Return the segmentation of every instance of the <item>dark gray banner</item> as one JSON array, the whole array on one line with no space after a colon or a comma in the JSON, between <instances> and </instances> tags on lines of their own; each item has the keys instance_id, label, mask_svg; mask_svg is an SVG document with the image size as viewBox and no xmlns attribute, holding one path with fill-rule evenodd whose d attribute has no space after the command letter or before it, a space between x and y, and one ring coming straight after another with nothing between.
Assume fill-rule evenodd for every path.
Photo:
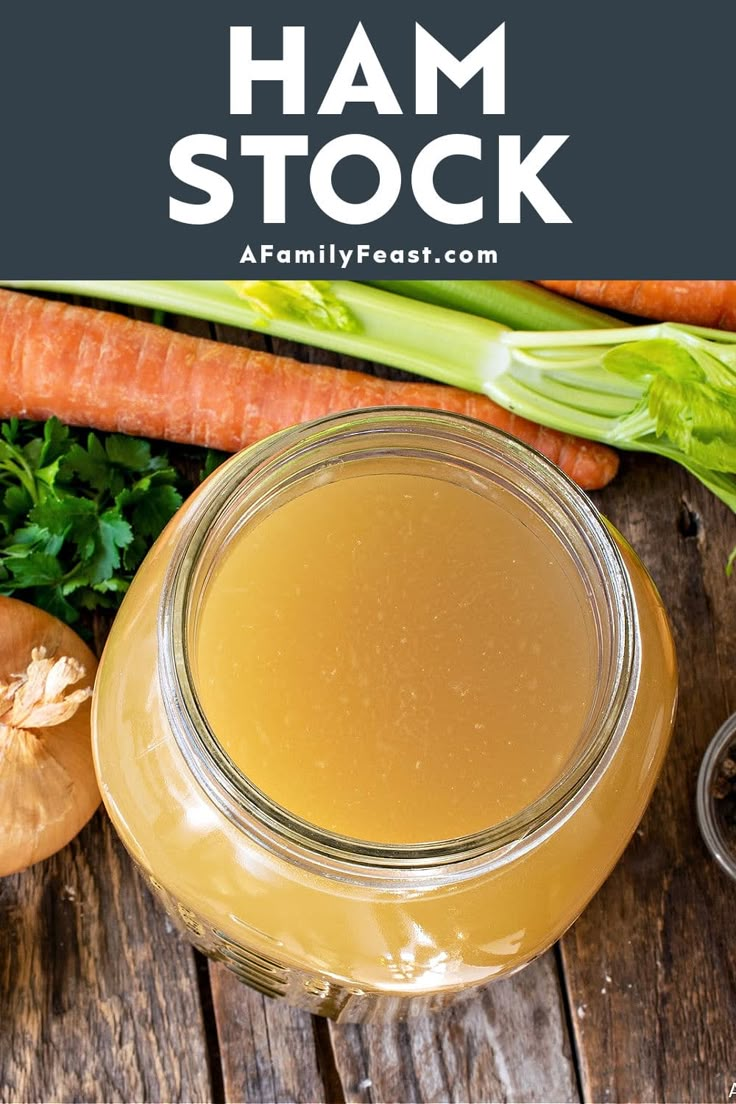
<instances>
[{"instance_id":1,"label":"dark gray banner","mask_svg":"<svg viewBox=\"0 0 736 1104\"><path fill-rule=\"evenodd\" d=\"M0 12L1 141L0 226L3 278L287 278L333 276L360 278L688 277L726 278L734 275L735 88L733 74L736 10L733 0L682 2L496 0L400 0L259 4L233 0L128 0L122 5L80 0L57 4L26 0Z\"/></svg>"}]
</instances>

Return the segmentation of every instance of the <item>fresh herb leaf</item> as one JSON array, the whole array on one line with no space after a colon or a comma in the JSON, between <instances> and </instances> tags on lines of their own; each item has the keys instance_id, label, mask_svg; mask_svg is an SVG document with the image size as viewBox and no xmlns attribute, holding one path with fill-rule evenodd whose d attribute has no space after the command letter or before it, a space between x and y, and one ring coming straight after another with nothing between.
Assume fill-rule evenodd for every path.
<instances>
[{"instance_id":1,"label":"fresh herb leaf","mask_svg":"<svg viewBox=\"0 0 736 1104\"><path fill-rule=\"evenodd\" d=\"M138 496L133 497L129 513L134 531L144 537L156 537L176 510L181 502L181 496L174 486L167 484L156 484L151 481L150 486Z\"/></svg>"},{"instance_id":2,"label":"fresh herb leaf","mask_svg":"<svg viewBox=\"0 0 736 1104\"><path fill-rule=\"evenodd\" d=\"M41 551L32 551L20 557L16 556L5 559L5 565L13 582L13 587L21 588L55 586L63 580L63 571L57 557ZM4 593L11 593L6 582Z\"/></svg>"},{"instance_id":3,"label":"fresh herb leaf","mask_svg":"<svg viewBox=\"0 0 736 1104\"><path fill-rule=\"evenodd\" d=\"M146 551L181 504L183 483L167 456L145 440L116 435L104 436L68 428L53 418L42 424L13 419L0 423L0 593L18 595L70 623L77 620L81 612L101 607L113 609L118 605Z\"/></svg>"},{"instance_id":4,"label":"fresh herb leaf","mask_svg":"<svg viewBox=\"0 0 736 1104\"><path fill-rule=\"evenodd\" d=\"M91 580L95 582L101 582L113 576L115 568L120 567L120 551L126 548L131 542L133 538L133 531L129 523L122 517L117 509L113 508L104 512L100 519L100 543L101 565L98 560L98 578Z\"/></svg>"},{"instance_id":5,"label":"fresh herb leaf","mask_svg":"<svg viewBox=\"0 0 736 1104\"><path fill-rule=\"evenodd\" d=\"M6 534L13 531L20 519L24 517L33 506L33 502L27 490L18 483L7 487L2 498L2 509L0 513L0 521Z\"/></svg>"},{"instance_id":6,"label":"fresh herb leaf","mask_svg":"<svg viewBox=\"0 0 736 1104\"><path fill-rule=\"evenodd\" d=\"M109 466L107 454L104 447L94 434L88 434L86 447L80 444L74 444L69 448L62 467L62 477L64 481L73 481L75 477L94 491L104 491L108 485L109 473Z\"/></svg>"},{"instance_id":7,"label":"fresh herb leaf","mask_svg":"<svg viewBox=\"0 0 736 1104\"><path fill-rule=\"evenodd\" d=\"M133 472L144 472L150 470L152 461L150 444L146 440L120 435L114 435L107 438L105 445L105 450L109 464Z\"/></svg>"}]
</instances>

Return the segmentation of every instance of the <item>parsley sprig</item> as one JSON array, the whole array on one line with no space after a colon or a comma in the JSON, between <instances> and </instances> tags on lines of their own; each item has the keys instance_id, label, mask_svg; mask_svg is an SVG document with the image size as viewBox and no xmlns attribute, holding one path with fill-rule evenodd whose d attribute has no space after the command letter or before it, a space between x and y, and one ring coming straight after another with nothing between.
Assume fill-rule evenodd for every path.
<instances>
[{"instance_id":1,"label":"parsley sprig","mask_svg":"<svg viewBox=\"0 0 736 1104\"><path fill-rule=\"evenodd\" d=\"M53 418L43 424L13 420L0 423L0 594L14 595L43 608L69 623L77 621L82 610L117 607L146 551L181 504L180 479L165 453L154 453L148 441L121 435L98 436L94 433L71 429Z\"/></svg>"}]
</instances>

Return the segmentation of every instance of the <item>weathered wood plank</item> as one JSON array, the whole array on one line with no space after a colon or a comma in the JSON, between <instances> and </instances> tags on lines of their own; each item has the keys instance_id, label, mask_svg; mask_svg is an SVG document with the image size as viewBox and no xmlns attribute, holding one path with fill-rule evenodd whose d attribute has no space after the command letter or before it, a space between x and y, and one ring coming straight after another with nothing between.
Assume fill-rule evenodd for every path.
<instances>
[{"instance_id":1,"label":"weathered wood plank","mask_svg":"<svg viewBox=\"0 0 736 1104\"><path fill-rule=\"evenodd\" d=\"M554 954L550 952L510 979L496 982L446 1012L396 1025L330 1025L336 1060L347 1102L485 1102L513 1100L554 1102L579 1100L576 1079L562 1004Z\"/></svg>"},{"instance_id":2,"label":"weathered wood plank","mask_svg":"<svg viewBox=\"0 0 736 1104\"><path fill-rule=\"evenodd\" d=\"M171 934L171 927L135 872L104 814L99 814L71 845L46 862L0 883L0 1100L19 1104L26 1101L205 1101L211 1099L211 1086L192 950Z\"/></svg>"},{"instance_id":3,"label":"weathered wood plank","mask_svg":"<svg viewBox=\"0 0 736 1104\"><path fill-rule=\"evenodd\" d=\"M308 1014L292 1008L284 1002L263 996L248 988L222 966L211 964L210 972L224 1082L225 1100L261 1104L281 1104L285 1102L320 1103L327 1100L325 1080L328 1074L321 1062L313 1018Z\"/></svg>"},{"instance_id":4,"label":"weathered wood plank","mask_svg":"<svg viewBox=\"0 0 736 1104\"><path fill-rule=\"evenodd\" d=\"M599 496L599 503L637 549L655 578L671 617L679 652L681 692L678 722L667 764L646 818L612 877L562 943L586 1098L597 1101L697 1101L726 1099L736 1073L734 1026L736 1019L736 963L730 935L736 914L736 885L726 878L709 858L699 836L695 812L695 784L702 753L717 727L736 706L736 580L727 581L723 568L736 536L733 515L698 484L673 465L642 457L626 458L620 479Z\"/></svg>"}]
</instances>

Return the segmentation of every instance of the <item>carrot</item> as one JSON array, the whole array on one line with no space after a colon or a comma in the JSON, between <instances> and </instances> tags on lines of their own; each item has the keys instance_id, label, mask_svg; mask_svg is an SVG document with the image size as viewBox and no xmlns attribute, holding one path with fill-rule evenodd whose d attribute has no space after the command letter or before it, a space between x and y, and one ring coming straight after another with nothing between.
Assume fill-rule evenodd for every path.
<instances>
[{"instance_id":1,"label":"carrot","mask_svg":"<svg viewBox=\"0 0 736 1104\"><path fill-rule=\"evenodd\" d=\"M546 287L578 300L603 308L662 321L681 322L736 331L736 280L654 281L614 281L537 281Z\"/></svg>"},{"instance_id":2,"label":"carrot","mask_svg":"<svg viewBox=\"0 0 736 1104\"><path fill-rule=\"evenodd\" d=\"M210 447L232 452L291 425L341 411L384 405L417 406L463 413L511 433L541 451L587 490L602 487L615 476L618 456L606 446L543 427L508 412L484 396L443 385L383 380L363 373L303 363L284 357L197 338L114 314L0 290L0 417L43 419L53 415L66 423Z\"/></svg>"}]
</instances>

